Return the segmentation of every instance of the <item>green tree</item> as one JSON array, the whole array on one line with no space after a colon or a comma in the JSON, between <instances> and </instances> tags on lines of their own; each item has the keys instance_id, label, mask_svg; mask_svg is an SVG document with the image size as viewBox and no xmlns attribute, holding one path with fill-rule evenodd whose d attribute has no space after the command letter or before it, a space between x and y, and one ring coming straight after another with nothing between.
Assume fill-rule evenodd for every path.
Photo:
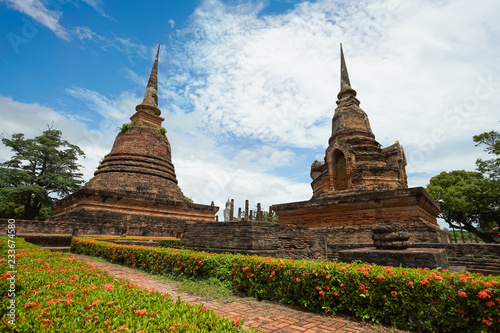
<instances>
[{"instance_id":1,"label":"green tree","mask_svg":"<svg viewBox=\"0 0 500 333\"><path fill-rule=\"evenodd\" d=\"M11 218L18 218L29 219L42 218L47 214L46 209L51 207L55 199L51 195L62 197L67 195L78 189L83 182L82 174L78 172L81 166L77 162L78 156L84 156L83 151L78 147L61 138L62 132L50 127L40 135L32 139L26 139L22 133L13 134L10 138L2 138L3 144L11 149L15 153L9 160L1 164L0 171L0 201L6 203L6 207L11 207L12 211L6 213L16 213L16 206L22 206L22 210L18 208L17 212L21 216L5 216Z\"/></svg>"},{"instance_id":2,"label":"green tree","mask_svg":"<svg viewBox=\"0 0 500 333\"><path fill-rule=\"evenodd\" d=\"M495 131L489 131L473 137L474 142L476 142L476 146L482 145L486 145L485 151L490 154L496 155L498 157L491 159L487 160L477 159L476 164L478 171L482 173L487 175L491 180L498 181L500 180L500 133Z\"/></svg>"},{"instance_id":3,"label":"green tree","mask_svg":"<svg viewBox=\"0 0 500 333\"><path fill-rule=\"evenodd\" d=\"M461 171L444 172L431 178L426 190L434 199L440 203L441 209L439 217L445 220L451 228L455 228L459 229L461 224L464 229L476 235L486 242L490 243L495 241L491 234L485 233L492 227L498 225L500 221L498 212L498 208L495 204L494 195L494 189L489 181L479 172Z\"/></svg>"}]
</instances>

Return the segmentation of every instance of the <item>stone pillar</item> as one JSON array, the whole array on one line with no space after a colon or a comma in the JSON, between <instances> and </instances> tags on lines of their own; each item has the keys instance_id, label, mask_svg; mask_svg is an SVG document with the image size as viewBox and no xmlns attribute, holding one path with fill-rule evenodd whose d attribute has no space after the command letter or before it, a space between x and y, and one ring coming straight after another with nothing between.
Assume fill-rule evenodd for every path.
<instances>
[{"instance_id":1,"label":"stone pillar","mask_svg":"<svg viewBox=\"0 0 500 333\"><path fill-rule=\"evenodd\" d=\"M238 212L238 218L237 216L238 221L240 221L242 217L242 214L241 207L239 207Z\"/></svg>"},{"instance_id":2,"label":"stone pillar","mask_svg":"<svg viewBox=\"0 0 500 333\"><path fill-rule=\"evenodd\" d=\"M249 216L248 217L249 209L249 200L245 200L245 217L244 215L245 220L248 220Z\"/></svg>"},{"instance_id":3,"label":"stone pillar","mask_svg":"<svg viewBox=\"0 0 500 333\"><path fill-rule=\"evenodd\" d=\"M257 213L256 220L258 221L262 221L262 216L261 205L259 202L257 205Z\"/></svg>"},{"instance_id":4,"label":"stone pillar","mask_svg":"<svg viewBox=\"0 0 500 333\"><path fill-rule=\"evenodd\" d=\"M231 199L230 214L230 221L234 221L234 199Z\"/></svg>"},{"instance_id":5,"label":"stone pillar","mask_svg":"<svg viewBox=\"0 0 500 333\"><path fill-rule=\"evenodd\" d=\"M273 211L270 205L269 208L269 222L272 222L273 218Z\"/></svg>"},{"instance_id":6,"label":"stone pillar","mask_svg":"<svg viewBox=\"0 0 500 333\"><path fill-rule=\"evenodd\" d=\"M250 221L253 220L253 212L254 211L250 210L249 215L249 219Z\"/></svg>"}]
</instances>

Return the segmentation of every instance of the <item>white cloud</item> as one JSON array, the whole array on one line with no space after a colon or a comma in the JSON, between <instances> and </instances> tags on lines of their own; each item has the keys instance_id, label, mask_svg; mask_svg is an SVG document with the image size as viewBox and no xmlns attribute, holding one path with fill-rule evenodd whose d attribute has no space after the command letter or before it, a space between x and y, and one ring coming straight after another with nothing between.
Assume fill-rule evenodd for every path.
<instances>
[{"instance_id":1,"label":"white cloud","mask_svg":"<svg viewBox=\"0 0 500 333\"><path fill-rule=\"evenodd\" d=\"M43 106L36 103L22 103L14 100L10 97L5 97L0 95L0 107L2 120L3 136L8 137L15 133L23 133L28 138L32 138L39 135L47 129L47 125L53 125L53 128L61 130L63 134L63 138L83 149L87 158L80 158L79 162L85 167L81 170L84 175L84 179L87 180L91 178L101 158L108 153L110 141L105 139L102 132L89 130L83 123L68 119L49 107ZM12 155L11 151L3 145L0 145L0 157L1 161L5 161Z\"/></svg>"},{"instance_id":2,"label":"white cloud","mask_svg":"<svg viewBox=\"0 0 500 333\"><path fill-rule=\"evenodd\" d=\"M103 117L107 119L112 119L118 121L126 121L131 114L130 113L140 101L138 98L127 91L123 92L117 99L111 99L104 96L95 91L76 87L66 89L66 92L75 98L85 101L90 109L98 113Z\"/></svg>"},{"instance_id":3,"label":"white cloud","mask_svg":"<svg viewBox=\"0 0 500 333\"><path fill-rule=\"evenodd\" d=\"M25 14L29 16L38 22L44 25L56 34L60 38L66 40L70 40L70 36L66 30L59 24L59 21L62 16L62 12L48 9L44 5L40 0L0 0L4 2L13 9Z\"/></svg>"},{"instance_id":4,"label":"white cloud","mask_svg":"<svg viewBox=\"0 0 500 333\"><path fill-rule=\"evenodd\" d=\"M173 29L175 25L175 21L173 19L169 19L168 22L170 25L172 29Z\"/></svg>"},{"instance_id":5,"label":"white cloud","mask_svg":"<svg viewBox=\"0 0 500 333\"><path fill-rule=\"evenodd\" d=\"M76 27L75 29L75 33L78 38L83 41L86 40L102 41L104 38L94 32L88 27L80 26L82 27Z\"/></svg>"},{"instance_id":6,"label":"white cloud","mask_svg":"<svg viewBox=\"0 0 500 333\"><path fill-rule=\"evenodd\" d=\"M332 1L303 2L292 11L282 15L264 15L261 2L232 6L216 0L207 0L193 13L191 26L179 33L180 39L174 61L178 78L187 85L168 97L174 109L183 110L193 109L199 120L195 124L199 129L219 142L231 142L235 138L257 140L270 147L301 147L315 149L327 146L339 83L339 42L343 42L352 84L368 116L377 139L386 147L398 139L405 149L409 163L408 173L424 172L437 174L444 169L474 169L474 157L482 153L472 145L472 135L499 128L497 108L500 103L500 71L498 55L500 51L500 23L495 16L500 10L500 2L491 0L478 3L464 1L423 1L417 5L410 2L373 0L337 3ZM469 139L470 145L457 145Z\"/></svg>"},{"instance_id":7,"label":"white cloud","mask_svg":"<svg viewBox=\"0 0 500 333\"><path fill-rule=\"evenodd\" d=\"M90 6L95 9L97 13L104 17L108 17L109 19L109 15L106 14L102 7L103 5L101 0L80 0Z\"/></svg>"}]
</instances>

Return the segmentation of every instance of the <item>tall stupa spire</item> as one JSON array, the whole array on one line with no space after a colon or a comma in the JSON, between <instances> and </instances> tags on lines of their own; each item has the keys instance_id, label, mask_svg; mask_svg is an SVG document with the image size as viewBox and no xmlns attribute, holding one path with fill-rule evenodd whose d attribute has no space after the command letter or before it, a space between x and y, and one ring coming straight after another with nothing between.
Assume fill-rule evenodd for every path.
<instances>
[{"instance_id":1,"label":"tall stupa spire","mask_svg":"<svg viewBox=\"0 0 500 333\"><path fill-rule=\"evenodd\" d=\"M340 43L340 47L341 73L341 87L338 97L339 100L345 96L356 96L356 92L351 86L348 73L347 68L345 61L342 45L342 43Z\"/></svg>"},{"instance_id":2,"label":"tall stupa spire","mask_svg":"<svg viewBox=\"0 0 500 333\"><path fill-rule=\"evenodd\" d=\"M142 104L137 105L136 110L142 109L147 112L158 116L162 113L158 108L158 61L160 48L159 44L155 60L149 79L146 89Z\"/></svg>"}]
</instances>

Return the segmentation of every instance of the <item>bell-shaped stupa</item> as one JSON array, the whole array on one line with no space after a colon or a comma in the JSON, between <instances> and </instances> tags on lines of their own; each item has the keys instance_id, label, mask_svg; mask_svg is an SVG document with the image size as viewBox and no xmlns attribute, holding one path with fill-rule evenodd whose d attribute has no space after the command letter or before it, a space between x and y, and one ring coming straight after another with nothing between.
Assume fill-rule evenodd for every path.
<instances>
[{"instance_id":1,"label":"bell-shaped stupa","mask_svg":"<svg viewBox=\"0 0 500 333\"><path fill-rule=\"evenodd\" d=\"M109 154L104 157L92 179L76 192L58 202L54 207L55 211L51 221L72 223L81 234L102 234L176 236L181 235L186 223L201 220L214 221L218 207L191 203L184 195L179 187L171 157L171 147L162 124L164 120L158 107L158 59L159 47L147 86L143 102L136 107L136 113L130 118L131 123L123 125Z\"/></svg>"}]
</instances>

